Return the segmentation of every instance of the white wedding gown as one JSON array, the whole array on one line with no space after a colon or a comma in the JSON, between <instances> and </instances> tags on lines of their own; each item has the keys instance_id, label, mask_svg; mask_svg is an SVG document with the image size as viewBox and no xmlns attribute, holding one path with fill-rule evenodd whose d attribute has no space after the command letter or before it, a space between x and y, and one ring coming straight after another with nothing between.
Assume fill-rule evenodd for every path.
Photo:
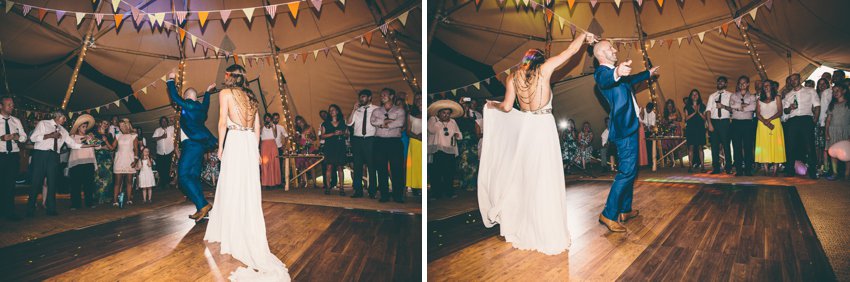
<instances>
[{"instance_id":1,"label":"white wedding gown","mask_svg":"<svg viewBox=\"0 0 850 282\"><path fill-rule=\"evenodd\" d=\"M553 115L549 113L534 113L515 110L506 113L487 105L484 110L483 138L480 159L478 186L478 198L480 210L485 226L489 228L496 224L500 224L500 234L516 248L537 251L550 255L562 253L568 249L571 241L568 229L566 196L560 144ZM551 98L543 110L551 110Z\"/></svg>"},{"instance_id":2,"label":"white wedding gown","mask_svg":"<svg viewBox=\"0 0 850 282\"><path fill-rule=\"evenodd\" d=\"M214 200L214 207L211 211L204 240L211 242L220 242L221 254L229 254L249 267L240 267L229 275L230 281L291 281L287 268L269 249L261 200L261 192L258 143L255 133L249 130L230 129L227 134L221 162L221 167ZM228 119L228 126L242 127Z\"/></svg>"}]
</instances>

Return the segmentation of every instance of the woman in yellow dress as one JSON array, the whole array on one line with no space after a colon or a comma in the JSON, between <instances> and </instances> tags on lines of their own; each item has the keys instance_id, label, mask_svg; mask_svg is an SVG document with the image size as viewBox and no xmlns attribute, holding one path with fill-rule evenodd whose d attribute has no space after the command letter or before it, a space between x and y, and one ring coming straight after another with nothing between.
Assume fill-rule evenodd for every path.
<instances>
[{"instance_id":1,"label":"woman in yellow dress","mask_svg":"<svg viewBox=\"0 0 850 282\"><path fill-rule=\"evenodd\" d=\"M407 155L406 186L412 188L414 195L421 195L422 183L422 146L421 125L422 109L421 94L414 95L413 104L409 112L408 120L409 124L407 133L410 138Z\"/></svg>"},{"instance_id":2,"label":"woman in yellow dress","mask_svg":"<svg viewBox=\"0 0 850 282\"><path fill-rule=\"evenodd\" d=\"M755 162L762 164L766 176L768 169L768 165L773 164L773 175L776 176L779 164L786 162L786 156L784 140L784 132L780 120L782 113L782 102L777 93L778 83L771 80L765 81L756 107L758 122L756 137Z\"/></svg>"}]
</instances>

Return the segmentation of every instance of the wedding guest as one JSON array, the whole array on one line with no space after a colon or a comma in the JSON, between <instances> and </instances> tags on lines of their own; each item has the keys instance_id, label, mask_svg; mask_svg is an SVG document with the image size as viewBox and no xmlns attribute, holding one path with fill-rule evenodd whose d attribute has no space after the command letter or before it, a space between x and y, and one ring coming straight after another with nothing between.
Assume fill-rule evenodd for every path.
<instances>
[{"instance_id":1,"label":"wedding guest","mask_svg":"<svg viewBox=\"0 0 850 282\"><path fill-rule=\"evenodd\" d=\"M838 83L840 82L844 82L846 83L850 81L846 80L845 79L845 73L843 70L837 69L833 72L832 77L832 82L833 86Z\"/></svg>"},{"instance_id":2,"label":"wedding guest","mask_svg":"<svg viewBox=\"0 0 850 282\"><path fill-rule=\"evenodd\" d=\"M818 155L818 163L821 164L821 170L827 175L831 173L832 169L830 168L831 162L828 154L825 137L826 137L826 123L827 113L830 104L833 98L832 91L829 78L824 77L818 80L816 91L818 95L821 106L818 123L816 129L815 138L817 157ZM823 73L831 78L831 74L828 72Z\"/></svg>"},{"instance_id":3,"label":"wedding guest","mask_svg":"<svg viewBox=\"0 0 850 282\"><path fill-rule=\"evenodd\" d=\"M429 118L427 124L428 139L429 171L428 178L431 184L433 194L429 198L436 199L444 197L456 198L453 185L456 165L456 158L458 154L457 141L462 139L462 135L458 127L456 122L453 118L462 116L463 112L462 107L456 102L449 100L440 100L431 104L428 109Z\"/></svg>"},{"instance_id":4,"label":"wedding guest","mask_svg":"<svg viewBox=\"0 0 850 282\"><path fill-rule=\"evenodd\" d=\"M459 154L457 161L457 178L460 182L459 189L463 189L469 191L475 191L477 184L479 158L478 145L477 125L476 120L484 117L474 109L472 103L472 99L468 97L463 97L461 104L463 111L463 115L455 120L460 130L463 138L457 142Z\"/></svg>"},{"instance_id":5,"label":"wedding guest","mask_svg":"<svg viewBox=\"0 0 850 282\"><path fill-rule=\"evenodd\" d=\"M277 136L278 136L277 128L272 122L273 116L267 112L264 116L264 121L263 126L261 129L260 138L261 142L260 146L261 164L261 184L265 189L276 187L281 185L281 167L278 158Z\"/></svg>"},{"instance_id":6,"label":"wedding guest","mask_svg":"<svg viewBox=\"0 0 850 282\"><path fill-rule=\"evenodd\" d=\"M166 187L171 181L170 173L171 169L174 147L174 127L170 123L167 117L164 116L159 118L159 127L154 131L152 140L156 143L155 154L156 171L158 172L161 187Z\"/></svg>"},{"instance_id":7,"label":"wedding guest","mask_svg":"<svg viewBox=\"0 0 850 282\"><path fill-rule=\"evenodd\" d=\"M804 82L804 86L809 88L813 88L815 87L815 83L814 81L809 79Z\"/></svg>"},{"instance_id":8,"label":"wedding guest","mask_svg":"<svg viewBox=\"0 0 850 282\"><path fill-rule=\"evenodd\" d=\"M566 127L561 136L562 140L562 157L564 164L566 173L569 174L571 173L571 169L577 157L578 152L577 136L575 123L573 119L568 119Z\"/></svg>"},{"instance_id":9,"label":"wedding guest","mask_svg":"<svg viewBox=\"0 0 850 282\"><path fill-rule=\"evenodd\" d=\"M380 192L380 197L379 202L387 202L390 200L389 183L392 183L392 197L395 202L402 203L404 202L405 191L403 146L400 139L402 129L406 121L407 114L403 108L394 104L395 90L388 88L384 88L381 92L381 106L374 111L370 120L372 125L376 127L376 133L375 146L380 149L374 150L374 159L378 174L378 188Z\"/></svg>"},{"instance_id":10,"label":"wedding guest","mask_svg":"<svg viewBox=\"0 0 850 282\"><path fill-rule=\"evenodd\" d=\"M111 198L109 188L112 184L113 176L113 150L116 148L115 139L109 131L109 122L105 120L100 120L97 125L97 129L93 134L96 142L93 144L97 146L95 149L96 171L94 175L95 193L99 204L108 203Z\"/></svg>"},{"instance_id":11,"label":"wedding guest","mask_svg":"<svg viewBox=\"0 0 850 282\"><path fill-rule=\"evenodd\" d=\"M814 140L814 121L818 120L820 112L820 101L814 89L800 86L800 75L795 73L791 77L791 85L795 85L783 100L783 108L788 117L786 129L788 133L786 138L788 148L795 148L788 152L785 170L786 176L794 176L795 160L805 160L809 168L807 173L811 179L817 179L816 166L816 155Z\"/></svg>"},{"instance_id":12,"label":"wedding guest","mask_svg":"<svg viewBox=\"0 0 850 282\"><path fill-rule=\"evenodd\" d=\"M602 163L601 168L602 172L608 172L614 170L616 151L616 146L614 146L608 142L609 132L608 126L610 122L610 118L606 117L604 120L604 124L606 125L606 129L601 133L601 138L602 146L600 150L600 159Z\"/></svg>"},{"instance_id":13,"label":"wedding guest","mask_svg":"<svg viewBox=\"0 0 850 282\"><path fill-rule=\"evenodd\" d=\"M786 161L786 153L784 144L784 130L780 120L782 109L782 102L777 92L778 83L771 81L764 81L757 105L756 112L756 116L758 121L756 135L755 162L762 164L765 177L769 170L769 166L773 165L773 174L775 177L780 164Z\"/></svg>"},{"instance_id":14,"label":"wedding guest","mask_svg":"<svg viewBox=\"0 0 850 282\"><path fill-rule=\"evenodd\" d=\"M586 120L583 124L582 129L578 136L578 141L577 160L581 163L583 171L587 169L586 163L591 160L592 156L593 147L592 146L593 134L590 123Z\"/></svg>"},{"instance_id":15,"label":"wedding guest","mask_svg":"<svg viewBox=\"0 0 850 282\"><path fill-rule=\"evenodd\" d=\"M685 105L684 109L686 117L685 135L688 148L691 165L687 171L692 173L692 169L699 167L698 172L704 172L705 169L703 164L704 156L703 148L706 143L706 107L703 102L699 90L693 88L685 101Z\"/></svg>"},{"instance_id":16,"label":"wedding guest","mask_svg":"<svg viewBox=\"0 0 850 282\"><path fill-rule=\"evenodd\" d=\"M219 149L215 148L205 154L204 162L203 164L204 166L201 173L201 177L204 182L208 185L215 189L217 185L217 183L220 167L220 160L218 157L218 150Z\"/></svg>"},{"instance_id":17,"label":"wedding guest","mask_svg":"<svg viewBox=\"0 0 850 282\"><path fill-rule=\"evenodd\" d=\"M749 91L749 77L745 76L740 76L735 91L730 98L730 106L732 109L732 119L730 127L732 143L734 150L734 162L736 169L735 176L752 176L752 170L754 157L755 135L754 133L756 129L753 118L758 98Z\"/></svg>"},{"instance_id":18,"label":"wedding guest","mask_svg":"<svg viewBox=\"0 0 850 282\"><path fill-rule=\"evenodd\" d=\"M148 147L147 143L147 139L144 136L144 135L143 131L141 127L134 127L136 135L137 133L137 138L140 146Z\"/></svg>"},{"instance_id":19,"label":"wedding guest","mask_svg":"<svg viewBox=\"0 0 850 282\"><path fill-rule=\"evenodd\" d=\"M681 126L682 118L681 114L672 99L668 99L665 103L662 119L663 127L667 136L681 136L683 135ZM667 153L671 151L679 145L680 141L673 139L662 140L661 145L663 152ZM681 159L675 151L670 154L671 158L671 167L675 166L675 162Z\"/></svg>"},{"instance_id":20,"label":"wedding guest","mask_svg":"<svg viewBox=\"0 0 850 282\"><path fill-rule=\"evenodd\" d=\"M123 201L127 204L132 205L133 195L132 196L133 179L133 175L137 172L133 165L138 157L139 147L139 143L130 120L124 117L119 123L121 134L116 137L116 150L113 165L114 179L113 202L113 206L119 207L119 194L124 190L124 197Z\"/></svg>"},{"instance_id":21,"label":"wedding guest","mask_svg":"<svg viewBox=\"0 0 850 282\"><path fill-rule=\"evenodd\" d=\"M827 148L841 141L850 140L850 101L850 91L845 83L837 83L832 89L833 99L828 107L826 126L828 131L826 137L828 144ZM834 158L832 160L833 175L827 179L831 180L835 180L839 179L838 166L838 159ZM850 162L844 162L845 169L844 174L844 179L850 179Z\"/></svg>"},{"instance_id":22,"label":"wedding guest","mask_svg":"<svg viewBox=\"0 0 850 282\"><path fill-rule=\"evenodd\" d=\"M320 110L319 114L321 121L321 123L318 129L317 134L319 138L319 152L323 154L325 141L325 139L320 137L324 134L324 127L322 126L325 122L329 120L329 114L327 110ZM331 175L331 179L326 179L327 168L325 164L320 165L322 171L323 187L325 189L329 188L329 183L337 183L338 178L337 174L333 173ZM375 177L371 179L377 179L377 173L375 170ZM377 186L375 186L375 191L377 191Z\"/></svg>"},{"instance_id":23,"label":"wedding guest","mask_svg":"<svg viewBox=\"0 0 850 282\"><path fill-rule=\"evenodd\" d=\"M730 106L731 95L734 94L726 90L728 82L726 76L719 76L716 81L716 85L717 91L711 94L708 99L706 115L709 116L710 120L708 127L710 134L712 157L712 163L713 169L711 174L720 174L724 167L727 174L732 174L732 157L730 145L730 120L732 108ZM723 150L724 164L721 164L720 150Z\"/></svg>"},{"instance_id":24,"label":"wedding guest","mask_svg":"<svg viewBox=\"0 0 850 282\"><path fill-rule=\"evenodd\" d=\"M318 148L317 137L315 131L302 116L299 115L295 117L295 124L296 134L295 132L296 150L296 154L315 154ZM306 170L311 164L311 160L306 158L299 158L295 160L298 171ZM307 186L309 180L313 180L313 188L316 188L315 178L310 171L302 174L301 188L303 188Z\"/></svg>"},{"instance_id":25,"label":"wedding guest","mask_svg":"<svg viewBox=\"0 0 850 282\"><path fill-rule=\"evenodd\" d=\"M72 149L70 153L68 164L70 178L71 208L73 210L81 208L80 192L82 191L84 195L84 206L93 208L95 200L95 186L94 177L96 170L96 164L95 149L90 147L88 148ZM94 125L94 118L90 115L84 114L77 117L71 129L71 137L76 143L85 144L95 144L96 140L93 134L88 133L89 129Z\"/></svg>"},{"instance_id":26,"label":"wedding guest","mask_svg":"<svg viewBox=\"0 0 850 282\"><path fill-rule=\"evenodd\" d=\"M11 114L15 109L15 103L13 98L9 96L2 96L0 99L0 118L2 118L2 124L0 124L0 157L0 215L11 221L17 221L21 219L19 215L15 213L15 205L14 201L16 180L20 166L20 146L27 141L27 134L20 120Z\"/></svg>"},{"instance_id":27,"label":"wedding guest","mask_svg":"<svg viewBox=\"0 0 850 282\"><path fill-rule=\"evenodd\" d=\"M345 119L339 106L335 104L331 104L328 109L329 117L322 125L323 133L320 137L325 140L324 149L324 163L327 171L326 178L331 180L330 186L325 186L324 194L330 195L331 191L338 188L340 196L345 196L344 187L344 181L343 166L345 163L345 137L348 132L347 127L345 124ZM331 175L336 173L338 176L338 183L332 179Z\"/></svg>"},{"instance_id":28,"label":"wedding guest","mask_svg":"<svg viewBox=\"0 0 850 282\"><path fill-rule=\"evenodd\" d=\"M639 135L639 165L647 165L651 166L654 161L651 155L653 146L652 141L648 139L655 132L655 128L657 124L657 119L655 110L656 104L650 101L646 105L639 116L640 125L639 130L643 130L643 134Z\"/></svg>"},{"instance_id":29,"label":"wedding guest","mask_svg":"<svg viewBox=\"0 0 850 282\"><path fill-rule=\"evenodd\" d=\"M287 131L285 127L280 124L281 117L279 113L272 113L272 121L276 130L275 141L276 146L278 151L277 154L279 156L283 156L285 152L285 148L284 147L287 143L289 136ZM280 173L282 174L285 167L284 165L284 161L288 161L283 158L279 158L278 162L279 162Z\"/></svg>"},{"instance_id":30,"label":"wedding guest","mask_svg":"<svg viewBox=\"0 0 850 282\"><path fill-rule=\"evenodd\" d=\"M109 132L114 136L112 137L116 137L121 134L120 127L120 118L117 116L112 116L111 121L109 128Z\"/></svg>"},{"instance_id":31,"label":"wedding guest","mask_svg":"<svg viewBox=\"0 0 850 282\"><path fill-rule=\"evenodd\" d=\"M410 108L408 119L408 136L410 136L410 142L408 149L406 167L406 187L410 187L413 192L417 196L421 194L422 186L422 166L421 162L422 158L422 152L421 148L422 140L421 128L422 118L422 112L421 93L415 93L413 99L413 104Z\"/></svg>"},{"instance_id":32,"label":"wedding guest","mask_svg":"<svg viewBox=\"0 0 850 282\"><path fill-rule=\"evenodd\" d=\"M353 162L352 172L354 193L351 198L358 198L363 197L363 190L364 182L363 178L364 170L366 170L368 179L368 194L370 198L375 199L377 194L377 169L373 162L374 154L374 147L376 127L368 121L378 106L372 104L372 92L367 89L363 89L358 94L358 99L345 125L353 127L353 135L351 139Z\"/></svg>"},{"instance_id":33,"label":"wedding guest","mask_svg":"<svg viewBox=\"0 0 850 282\"><path fill-rule=\"evenodd\" d=\"M829 84L833 83L832 82L832 73L826 72L824 72L821 77L821 79L826 79Z\"/></svg>"},{"instance_id":34,"label":"wedding guest","mask_svg":"<svg viewBox=\"0 0 850 282\"><path fill-rule=\"evenodd\" d=\"M135 169L139 171L138 177L139 187L142 191L143 203L152 203L152 188L156 186L156 181L153 172L153 167L155 166L155 162L151 156L149 148L143 147L140 159L136 160Z\"/></svg>"},{"instance_id":35,"label":"wedding guest","mask_svg":"<svg viewBox=\"0 0 850 282\"><path fill-rule=\"evenodd\" d=\"M59 152L63 144L73 149L79 149L85 147L93 147L90 145L85 145L75 142L62 125L67 121L67 116L63 111L57 110L50 114L51 119L40 121L31 135L31 140L35 143L32 153L32 186L29 192L27 216L34 216L35 208L35 204L38 192L43 189L43 184L46 177L47 183L47 193L45 193L47 215L52 216L58 215L56 210L55 193L58 185L59 175Z\"/></svg>"}]
</instances>

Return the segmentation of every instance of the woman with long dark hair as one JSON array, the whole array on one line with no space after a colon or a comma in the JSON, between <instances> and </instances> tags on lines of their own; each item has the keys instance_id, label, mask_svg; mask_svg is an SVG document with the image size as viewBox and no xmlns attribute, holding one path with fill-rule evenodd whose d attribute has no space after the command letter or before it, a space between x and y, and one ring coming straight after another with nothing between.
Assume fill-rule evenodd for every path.
<instances>
[{"instance_id":1,"label":"woman with long dark hair","mask_svg":"<svg viewBox=\"0 0 850 282\"><path fill-rule=\"evenodd\" d=\"M340 196L345 196L344 187L344 181L343 166L346 160L345 136L349 133L345 124L345 119L339 106L335 104L331 104L328 109L329 117L322 125L323 133L320 137L325 141L323 152L325 158L324 163L327 173L325 179L331 179L330 185L325 187L324 193L329 196L332 190L338 188ZM331 175L336 172L338 175L338 183L333 181Z\"/></svg>"},{"instance_id":2,"label":"woman with long dark hair","mask_svg":"<svg viewBox=\"0 0 850 282\"><path fill-rule=\"evenodd\" d=\"M667 136L682 136L682 129L680 124L682 121L682 117L678 109L675 105L675 102L671 99L666 99L661 124L664 129ZM675 149L679 142L680 141L671 139L672 140L664 140L661 142L661 146L665 153ZM671 167L675 166L675 161L680 159L677 153L673 152L670 158L670 165Z\"/></svg>"},{"instance_id":3,"label":"woman with long dark hair","mask_svg":"<svg viewBox=\"0 0 850 282\"><path fill-rule=\"evenodd\" d=\"M706 107L703 102L699 90L693 89L685 100L684 110L686 115L685 136L688 148L689 158L691 164L688 169L688 172L692 172L693 168L699 167L698 171L702 172L706 171L703 164L704 156L703 148L706 143L706 118L704 114Z\"/></svg>"},{"instance_id":4,"label":"woman with long dark hair","mask_svg":"<svg viewBox=\"0 0 850 282\"><path fill-rule=\"evenodd\" d=\"M826 141L828 142L826 148L830 147L836 143L841 141L850 140L850 91L844 82L838 82L832 88L833 99L830 103L827 113L826 128ZM839 179L837 158L832 158L832 163L833 175L827 179L831 180L835 180ZM850 162L845 162L845 166L844 179L850 179Z\"/></svg>"},{"instance_id":5,"label":"woman with long dark hair","mask_svg":"<svg viewBox=\"0 0 850 282\"><path fill-rule=\"evenodd\" d=\"M575 38L567 49L547 59L543 51L539 49L531 49L526 52L519 67L506 78L506 94L502 102L489 101L484 109L484 134L480 159L478 196L481 215L486 228L500 223L500 234L516 248L533 250L552 255L566 251L571 244L567 221L566 195L558 133L552 111L552 92L550 81L552 73L578 52L585 40L593 42L594 36L584 33ZM515 103L520 110L514 110Z\"/></svg>"},{"instance_id":6,"label":"woman with long dark hair","mask_svg":"<svg viewBox=\"0 0 850 282\"><path fill-rule=\"evenodd\" d=\"M315 154L318 146L316 132L307 122L302 116L299 115L295 117L296 141L296 152L299 154ZM316 188L315 178L312 174L312 171L308 171L302 175L301 188L306 187L309 179L313 181L313 188ZM310 165L311 161L305 158L298 158L296 161L296 166L299 171L307 169Z\"/></svg>"},{"instance_id":7,"label":"woman with long dark hair","mask_svg":"<svg viewBox=\"0 0 850 282\"><path fill-rule=\"evenodd\" d=\"M818 163L822 164L821 171L828 175L831 173L832 169L830 168L831 162L828 154L825 137L826 137L826 122L828 107L833 99L832 90L830 84L830 80L826 78L822 78L817 81L816 90L820 100L821 109L819 119L815 128L815 142L818 159Z\"/></svg>"},{"instance_id":8,"label":"woman with long dark hair","mask_svg":"<svg viewBox=\"0 0 850 282\"><path fill-rule=\"evenodd\" d=\"M780 164L786 162L786 155L784 141L784 133L783 126L780 119L782 115L782 102L778 92L778 83L774 81L769 80L763 82L763 86L756 109L756 114L758 121L756 137L755 162L762 164L765 175L767 175L769 165L773 165L773 175L776 175Z\"/></svg>"},{"instance_id":9,"label":"woman with long dark hair","mask_svg":"<svg viewBox=\"0 0 850 282\"><path fill-rule=\"evenodd\" d=\"M261 171L261 183L263 187L272 188L281 185L281 173L280 162L278 158L278 153L276 140L278 135L277 128L272 122L272 115L267 112L264 116L264 122L261 130L260 137Z\"/></svg>"}]
</instances>

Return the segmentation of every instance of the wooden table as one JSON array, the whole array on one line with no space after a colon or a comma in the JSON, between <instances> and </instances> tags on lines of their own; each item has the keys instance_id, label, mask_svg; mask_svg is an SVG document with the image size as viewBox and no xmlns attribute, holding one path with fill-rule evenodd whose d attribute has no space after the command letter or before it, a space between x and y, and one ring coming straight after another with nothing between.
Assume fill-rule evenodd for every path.
<instances>
[{"instance_id":1,"label":"wooden table","mask_svg":"<svg viewBox=\"0 0 850 282\"><path fill-rule=\"evenodd\" d=\"M652 167L652 171L656 171L657 169L658 160L666 157L678 149L686 143L686 138L682 136L658 136L646 138L652 141ZM676 140L680 141L673 149L665 153L660 147L660 140ZM663 154L662 156L658 157L658 154Z\"/></svg>"},{"instance_id":2,"label":"wooden table","mask_svg":"<svg viewBox=\"0 0 850 282\"><path fill-rule=\"evenodd\" d=\"M284 159L284 169L283 167L284 175L284 187L285 191L288 191L290 186L290 182L295 181L296 186L298 183L298 178L305 173L321 163L324 159L324 156L319 154L285 154L278 157ZM318 159L303 171L299 172L297 169L297 166L293 166L295 173L292 179L289 178L290 172L290 161L300 158L307 158Z\"/></svg>"}]
</instances>

